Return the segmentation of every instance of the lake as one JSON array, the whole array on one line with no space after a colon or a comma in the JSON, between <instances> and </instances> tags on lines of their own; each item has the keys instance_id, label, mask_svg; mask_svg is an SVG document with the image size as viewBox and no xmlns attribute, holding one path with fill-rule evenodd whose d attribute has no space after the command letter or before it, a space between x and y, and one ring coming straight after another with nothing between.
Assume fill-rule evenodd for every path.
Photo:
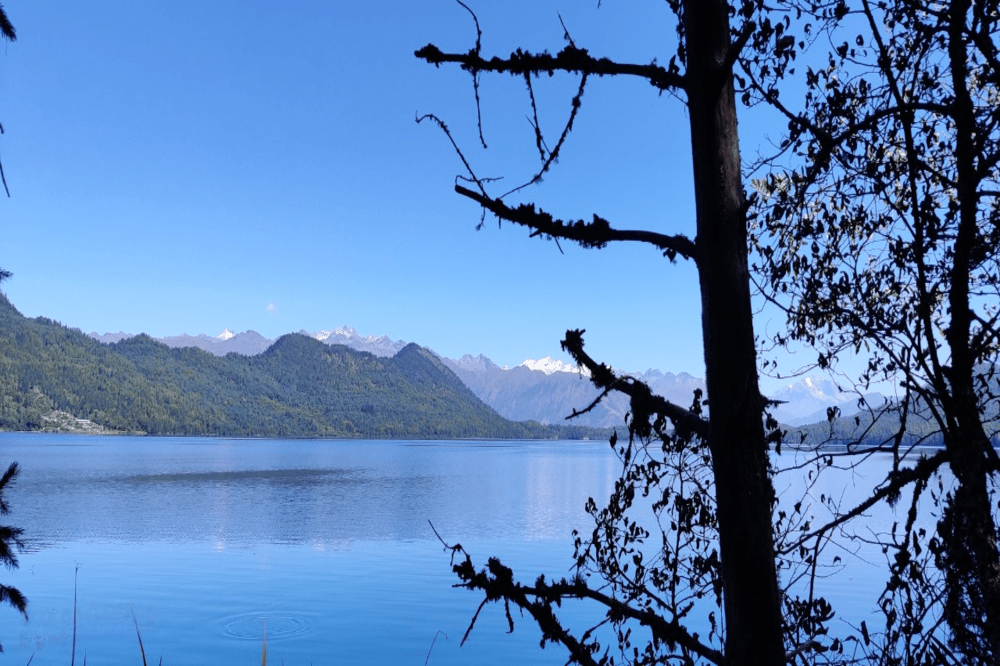
<instances>
[{"instance_id":1,"label":"lake","mask_svg":"<svg viewBox=\"0 0 1000 666\"><path fill-rule=\"evenodd\" d=\"M24 528L30 549L20 556L20 570L0 573L2 583L16 586L28 596L30 621L24 622L9 606L0 607L0 635L7 664L69 664L73 638L74 578L76 574L76 663L141 664L135 624L139 624L148 662L259 664L265 622L269 664L302 664L565 664L566 653L555 645L539 651L540 631L515 613L516 630L509 636L501 606L487 606L464 648L458 645L482 597L453 587L449 556L431 530L429 520L449 543L460 542L480 565L496 554L527 582L542 573L559 578L568 574L573 552L571 530L591 527L583 508L589 496L602 503L620 472L620 463L605 442L383 441L249 440L113 437L2 433L0 437L0 467L17 459L23 471L8 499L13 511L3 522ZM885 577L876 557L858 557L837 578L836 592L855 610L872 608L872 582L880 589ZM572 627L591 619L587 609L568 609ZM833 479L829 490L844 494L850 483ZM891 519L886 508L874 519L883 524Z\"/></svg>"}]
</instances>

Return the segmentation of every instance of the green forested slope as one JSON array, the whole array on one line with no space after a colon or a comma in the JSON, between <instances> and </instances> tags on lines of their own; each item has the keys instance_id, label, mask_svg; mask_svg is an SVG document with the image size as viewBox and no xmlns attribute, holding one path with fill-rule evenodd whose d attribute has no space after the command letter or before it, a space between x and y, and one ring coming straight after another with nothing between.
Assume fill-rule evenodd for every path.
<instances>
[{"instance_id":1,"label":"green forested slope","mask_svg":"<svg viewBox=\"0 0 1000 666\"><path fill-rule=\"evenodd\" d=\"M483 403L430 352L413 344L392 358L380 358L296 334L284 336L264 353L253 357L231 354L220 358L195 348L171 349L143 335L106 346L46 318L26 319L0 294L0 428L11 430L43 430L53 408L116 430L154 434L292 437L491 438L543 438L593 436L601 434L581 427L559 428L506 421Z\"/></svg>"}]
</instances>

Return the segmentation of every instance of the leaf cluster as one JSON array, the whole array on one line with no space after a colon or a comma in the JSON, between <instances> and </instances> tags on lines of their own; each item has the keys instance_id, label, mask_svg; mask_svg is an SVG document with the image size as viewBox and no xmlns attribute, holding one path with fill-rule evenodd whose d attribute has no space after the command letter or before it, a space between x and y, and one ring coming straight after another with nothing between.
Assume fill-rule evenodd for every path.
<instances>
[{"instance_id":1,"label":"leaf cluster","mask_svg":"<svg viewBox=\"0 0 1000 666\"><path fill-rule=\"evenodd\" d=\"M947 617L950 649L968 660L991 661L1000 648L1000 590L997 585L996 518L986 486L1000 467L991 439L995 439L998 391L995 379L1000 317L1000 216L998 212L1000 147L1000 63L997 57L1000 17L994 2L918 3L899 1L782 2L784 30L827 45L799 62L802 98L794 101L777 94L777 84L795 72L750 59L743 65L746 102L768 105L786 125L773 154L758 162L752 204L755 267L764 296L787 314L787 329L774 338L779 346L812 348L819 368L835 369L845 357L865 359L854 380L861 391L878 382L897 384L901 390L888 419L855 424L882 431L896 464L910 453L914 434L945 446L938 458L946 459L957 480L955 488L934 500L941 509L936 546L934 565L946 573L943 598L915 570L895 565L884 605L890 652L918 662L943 658L944 645L925 620L928 606ZM923 536L907 531L894 547L901 562L913 563ZM911 476L916 501L931 476Z\"/></svg>"}]
</instances>

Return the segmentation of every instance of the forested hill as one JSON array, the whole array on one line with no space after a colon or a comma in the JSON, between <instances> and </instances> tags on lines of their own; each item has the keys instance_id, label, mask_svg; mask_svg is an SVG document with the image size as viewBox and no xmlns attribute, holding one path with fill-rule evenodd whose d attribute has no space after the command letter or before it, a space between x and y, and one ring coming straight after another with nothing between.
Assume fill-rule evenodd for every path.
<instances>
[{"instance_id":1,"label":"forested hill","mask_svg":"<svg viewBox=\"0 0 1000 666\"><path fill-rule=\"evenodd\" d=\"M196 348L172 349L143 335L107 346L47 318L26 319L0 293L0 430L46 430L61 412L113 430L148 434L289 437L439 438L570 438L601 435L596 431L580 427L553 427L507 421L484 404L433 354L413 343L391 358L381 358L339 346L329 346L301 334L285 335L263 354L251 357L234 354L219 358Z\"/></svg>"}]
</instances>

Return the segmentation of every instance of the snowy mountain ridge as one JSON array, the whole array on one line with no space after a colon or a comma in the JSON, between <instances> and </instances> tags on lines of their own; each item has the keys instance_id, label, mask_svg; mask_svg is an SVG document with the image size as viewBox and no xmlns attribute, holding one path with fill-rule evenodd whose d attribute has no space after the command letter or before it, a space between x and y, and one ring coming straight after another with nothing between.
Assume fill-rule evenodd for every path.
<instances>
[{"instance_id":1,"label":"snowy mountain ridge","mask_svg":"<svg viewBox=\"0 0 1000 666\"><path fill-rule=\"evenodd\" d=\"M368 335L364 336L360 334L353 328L346 325L332 330L323 330L313 333L301 332L327 344L341 344L359 351L365 351L381 357L393 356L405 347L408 343L404 341L394 341L386 335L376 336Z\"/></svg>"},{"instance_id":2,"label":"snowy mountain ridge","mask_svg":"<svg viewBox=\"0 0 1000 666\"><path fill-rule=\"evenodd\" d=\"M590 372L586 368L567 363L547 356L537 360L533 359L526 360L515 367L523 367L533 371L540 371L547 375L559 372L581 374L586 377L590 377Z\"/></svg>"}]
</instances>

